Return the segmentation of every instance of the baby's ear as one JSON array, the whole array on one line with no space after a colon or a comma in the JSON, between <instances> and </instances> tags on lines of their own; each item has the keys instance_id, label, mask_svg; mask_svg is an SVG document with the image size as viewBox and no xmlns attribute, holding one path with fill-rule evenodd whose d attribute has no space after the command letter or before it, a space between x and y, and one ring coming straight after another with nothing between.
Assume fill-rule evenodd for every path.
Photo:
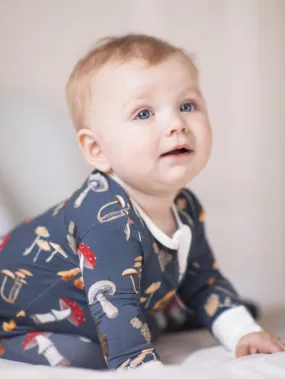
<instances>
[{"instance_id":1,"label":"baby's ear","mask_svg":"<svg viewBox=\"0 0 285 379\"><path fill-rule=\"evenodd\" d=\"M86 128L87 129L80 129L77 134L77 140L80 147L83 152L85 159L89 164L97 169L102 172L107 173L111 172L111 168L108 162L101 149L99 136L91 130Z\"/></svg>"}]
</instances>

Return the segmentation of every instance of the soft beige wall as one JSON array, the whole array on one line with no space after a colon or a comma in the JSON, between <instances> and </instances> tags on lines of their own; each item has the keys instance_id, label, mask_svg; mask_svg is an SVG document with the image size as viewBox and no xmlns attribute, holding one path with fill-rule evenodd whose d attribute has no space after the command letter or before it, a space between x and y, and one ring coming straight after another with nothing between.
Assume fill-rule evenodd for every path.
<instances>
[{"instance_id":1,"label":"soft beige wall","mask_svg":"<svg viewBox=\"0 0 285 379\"><path fill-rule=\"evenodd\" d=\"M208 234L223 268L243 295L247 295L270 307L284 300L285 274L284 207L283 195L285 184L282 166L284 159L284 112L283 107L285 82L284 71L285 5L283 0L95 0L22 0L0 0L0 48L1 54L0 87L0 183L16 221L39 212L72 192L89 170L77 149L64 101L64 87L69 73L76 60L98 38L108 34L136 31L151 33L166 38L196 54L214 131L214 146L212 158L206 170L191 184L208 210Z\"/></svg>"}]
</instances>

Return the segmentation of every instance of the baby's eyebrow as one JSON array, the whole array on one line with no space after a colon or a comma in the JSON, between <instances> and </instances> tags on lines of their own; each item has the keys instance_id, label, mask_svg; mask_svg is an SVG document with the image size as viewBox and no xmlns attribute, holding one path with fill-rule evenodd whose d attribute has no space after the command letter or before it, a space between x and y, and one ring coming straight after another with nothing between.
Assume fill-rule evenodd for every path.
<instances>
[{"instance_id":1,"label":"baby's eyebrow","mask_svg":"<svg viewBox=\"0 0 285 379\"><path fill-rule=\"evenodd\" d=\"M190 87L183 89L183 91L181 91L181 93L186 94L190 93L191 94L201 97L202 97L200 89L196 87Z\"/></svg>"},{"instance_id":2,"label":"baby's eyebrow","mask_svg":"<svg viewBox=\"0 0 285 379\"><path fill-rule=\"evenodd\" d=\"M134 91L129 96L128 100L123 104L122 109L124 109L136 102L145 101L149 100L151 96L151 91L146 91L142 92Z\"/></svg>"}]
</instances>

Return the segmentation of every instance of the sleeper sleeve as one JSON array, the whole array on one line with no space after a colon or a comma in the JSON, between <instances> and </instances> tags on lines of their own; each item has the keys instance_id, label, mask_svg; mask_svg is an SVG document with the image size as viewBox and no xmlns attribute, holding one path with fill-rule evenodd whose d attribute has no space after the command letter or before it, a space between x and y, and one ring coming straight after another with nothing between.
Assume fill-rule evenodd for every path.
<instances>
[{"instance_id":1,"label":"sleeper sleeve","mask_svg":"<svg viewBox=\"0 0 285 379\"><path fill-rule=\"evenodd\" d=\"M205 213L199 201L192 192L186 190L188 200L191 196L191 203L192 211L188 210L193 220L193 228L192 245L188 261L188 265L186 275L180 290L180 296L188 307L194 310L200 323L208 328L219 341L230 351L234 351L237 343L242 336L252 332L263 330L255 321L251 315L242 304L236 291L228 279L223 276L220 270L206 236L204 223L205 219Z\"/></svg>"},{"instance_id":2,"label":"sleeper sleeve","mask_svg":"<svg viewBox=\"0 0 285 379\"><path fill-rule=\"evenodd\" d=\"M78 246L78 251L80 266L83 276L88 304L93 318L107 366L111 369L119 370L138 367L155 362L160 363L159 357L151 343L150 331L140 308L140 279L143 266L143 256L140 241L131 236L126 235L123 228L113 222L95 226L83 237Z\"/></svg>"}]
</instances>

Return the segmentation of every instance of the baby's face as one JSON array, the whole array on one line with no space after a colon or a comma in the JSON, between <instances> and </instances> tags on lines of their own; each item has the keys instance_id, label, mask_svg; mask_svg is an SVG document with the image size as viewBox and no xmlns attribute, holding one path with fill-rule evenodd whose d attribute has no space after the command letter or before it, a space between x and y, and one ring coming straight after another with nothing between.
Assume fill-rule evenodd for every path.
<instances>
[{"instance_id":1,"label":"baby's face","mask_svg":"<svg viewBox=\"0 0 285 379\"><path fill-rule=\"evenodd\" d=\"M194 70L185 59L174 56L161 63L150 67L143 61L138 59L124 63L114 63L106 65L95 75L92 88L93 94L92 106L91 127L99 136L101 149L114 173L124 182L138 190L150 193L164 193L177 190L186 184L200 172L206 164L209 158L212 144L211 131L203 98L201 97L198 80Z\"/></svg>"}]
</instances>

